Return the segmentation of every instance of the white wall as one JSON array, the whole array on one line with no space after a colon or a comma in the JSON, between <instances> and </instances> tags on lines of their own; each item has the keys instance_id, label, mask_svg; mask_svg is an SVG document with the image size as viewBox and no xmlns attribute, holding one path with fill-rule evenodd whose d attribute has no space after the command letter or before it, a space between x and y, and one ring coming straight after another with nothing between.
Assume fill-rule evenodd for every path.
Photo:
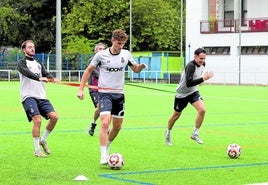
<instances>
[{"instance_id":1,"label":"white wall","mask_svg":"<svg viewBox=\"0 0 268 185\"><path fill-rule=\"evenodd\" d=\"M253 83L268 84L268 55L241 55L241 59L239 56L239 33L203 34L200 33L200 20L208 20L208 0L186 0L186 63L193 58L193 53L196 48L201 47L223 46L227 46L231 47L231 51L230 55L207 55L206 64L207 62L207 68L215 71L215 76L208 82L215 83L232 83L236 84L240 81L242 83ZM241 32L241 46L268 46L268 32L250 32L245 33ZM248 18L268 17L268 0L248 0ZM190 44L190 49L188 46Z\"/></svg>"},{"instance_id":2,"label":"white wall","mask_svg":"<svg viewBox=\"0 0 268 185\"><path fill-rule=\"evenodd\" d=\"M268 1L266 0L247 0L248 6L248 18L261 17L268 17L268 10L267 12L268 5Z\"/></svg>"}]
</instances>

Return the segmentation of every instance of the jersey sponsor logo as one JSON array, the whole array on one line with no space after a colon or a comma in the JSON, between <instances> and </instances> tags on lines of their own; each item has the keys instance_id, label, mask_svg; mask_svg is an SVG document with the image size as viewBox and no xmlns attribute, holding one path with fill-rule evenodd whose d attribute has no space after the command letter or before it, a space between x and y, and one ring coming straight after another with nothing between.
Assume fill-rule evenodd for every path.
<instances>
[{"instance_id":1,"label":"jersey sponsor logo","mask_svg":"<svg viewBox=\"0 0 268 185\"><path fill-rule=\"evenodd\" d=\"M106 70L110 72L114 72L123 71L124 68L122 67L115 68L111 68L107 67Z\"/></svg>"}]
</instances>

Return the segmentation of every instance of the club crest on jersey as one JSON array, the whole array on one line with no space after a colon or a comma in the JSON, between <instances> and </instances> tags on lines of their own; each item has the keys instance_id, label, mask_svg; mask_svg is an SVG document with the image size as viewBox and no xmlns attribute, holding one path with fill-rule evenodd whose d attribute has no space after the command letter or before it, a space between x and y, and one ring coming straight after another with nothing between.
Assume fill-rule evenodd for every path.
<instances>
[{"instance_id":1,"label":"club crest on jersey","mask_svg":"<svg viewBox=\"0 0 268 185\"><path fill-rule=\"evenodd\" d=\"M124 63L125 61L123 57L121 59L121 63Z\"/></svg>"}]
</instances>

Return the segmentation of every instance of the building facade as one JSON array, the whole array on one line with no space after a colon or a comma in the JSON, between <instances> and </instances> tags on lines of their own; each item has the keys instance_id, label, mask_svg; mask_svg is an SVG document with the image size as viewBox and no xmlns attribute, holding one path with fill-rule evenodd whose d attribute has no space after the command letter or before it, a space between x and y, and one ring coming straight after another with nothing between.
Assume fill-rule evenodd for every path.
<instances>
[{"instance_id":1,"label":"building facade","mask_svg":"<svg viewBox=\"0 0 268 185\"><path fill-rule=\"evenodd\" d=\"M207 82L209 83L230 84L244 84L261 85L268 84L268 13L267 9L268 5L268 0L186 0L186 63L193 59L193 53L196 48L201 47L207 50L207 57L206 61L208 70L212 70L215 72L215 76Z\"/></svg>"}]
</instances>

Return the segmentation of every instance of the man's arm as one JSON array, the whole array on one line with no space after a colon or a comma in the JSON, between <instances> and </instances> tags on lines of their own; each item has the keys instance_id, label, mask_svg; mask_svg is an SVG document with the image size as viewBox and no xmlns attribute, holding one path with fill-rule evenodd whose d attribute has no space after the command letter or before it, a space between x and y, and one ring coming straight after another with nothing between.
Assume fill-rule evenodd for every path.
<instances>
[{"instance_id":1,"label":"man's arm","mask_svg":"<svg viewBox=\"0 0 268 185\"><path fill-rule=\"evenodd\" d=\"M195 67L194 64L192 65L188 65L185 70L186 79L186 83L187 87L192 87L198 85L211 78L212 76L213 78L214 73L212 71L204 73L205 74L201 77L197 79L193 79L193 75L195 71Z\"/></svg>"},{"instance_id":2,"label":"man's arm","mask_svg":"<svg viewBox=\"0 0 268 185\"><path fill-rule=\"evenodd\" d=\"M204 83L204 79L201 77L197 79L195 79L194 80L193 75L195 71L195 66L193 65L188 65L185 70L186 80L186 85L188 88L191 87L195 86L202 83L203 81Z\"/></svg>"},{"instance_id":3,"label":"man's arm","mask_svg":"<svg viewBox=\"0 0 268 185\"><path fill-rule=\"evenodd\" d=\"M33 80L40 81L39 79L40 77L34 73L29 70L26 64L26 60L24 59L23 59L19 61L17 65L17 70L23 75Z\"/></svg>"},{"instance_id":4,"label":"man's arm","mask_svg":"<svg viewBox=\"0 0 268 185\"><path fill-rule=\"evenodd\" d=\"M132 70L136 73L142 72L141 71L145 68L147 68L147 65L143 63L142 64L138 64L136 63L132 65L129 65Z\"/></svg>"},{"instance_id":5,"label":"man's arm","mask_svg":"<svg viewBox=\"0 0 268 185\"><path fill-rule=\"evenodd\" d=\"M45 66L41 63L40 62L42 74L42 77L47 77L48 79L52 79L53 80L54 79L53 75L46 70Z\"/></svg>"},{"instance_id":6,"label":"man's arm","mask_svg":"<svg viewBox=\"0 0 268 185\"><path fill-rule=\"evenodd\" d=\"M88 80L88 79L95 67L91 64L90 63L86 69L85 69L82 77L81 80L77 95L77 97L81 100L85 99L84 98L84 87L86 83Z\"/></svg>"}]
</instances>

